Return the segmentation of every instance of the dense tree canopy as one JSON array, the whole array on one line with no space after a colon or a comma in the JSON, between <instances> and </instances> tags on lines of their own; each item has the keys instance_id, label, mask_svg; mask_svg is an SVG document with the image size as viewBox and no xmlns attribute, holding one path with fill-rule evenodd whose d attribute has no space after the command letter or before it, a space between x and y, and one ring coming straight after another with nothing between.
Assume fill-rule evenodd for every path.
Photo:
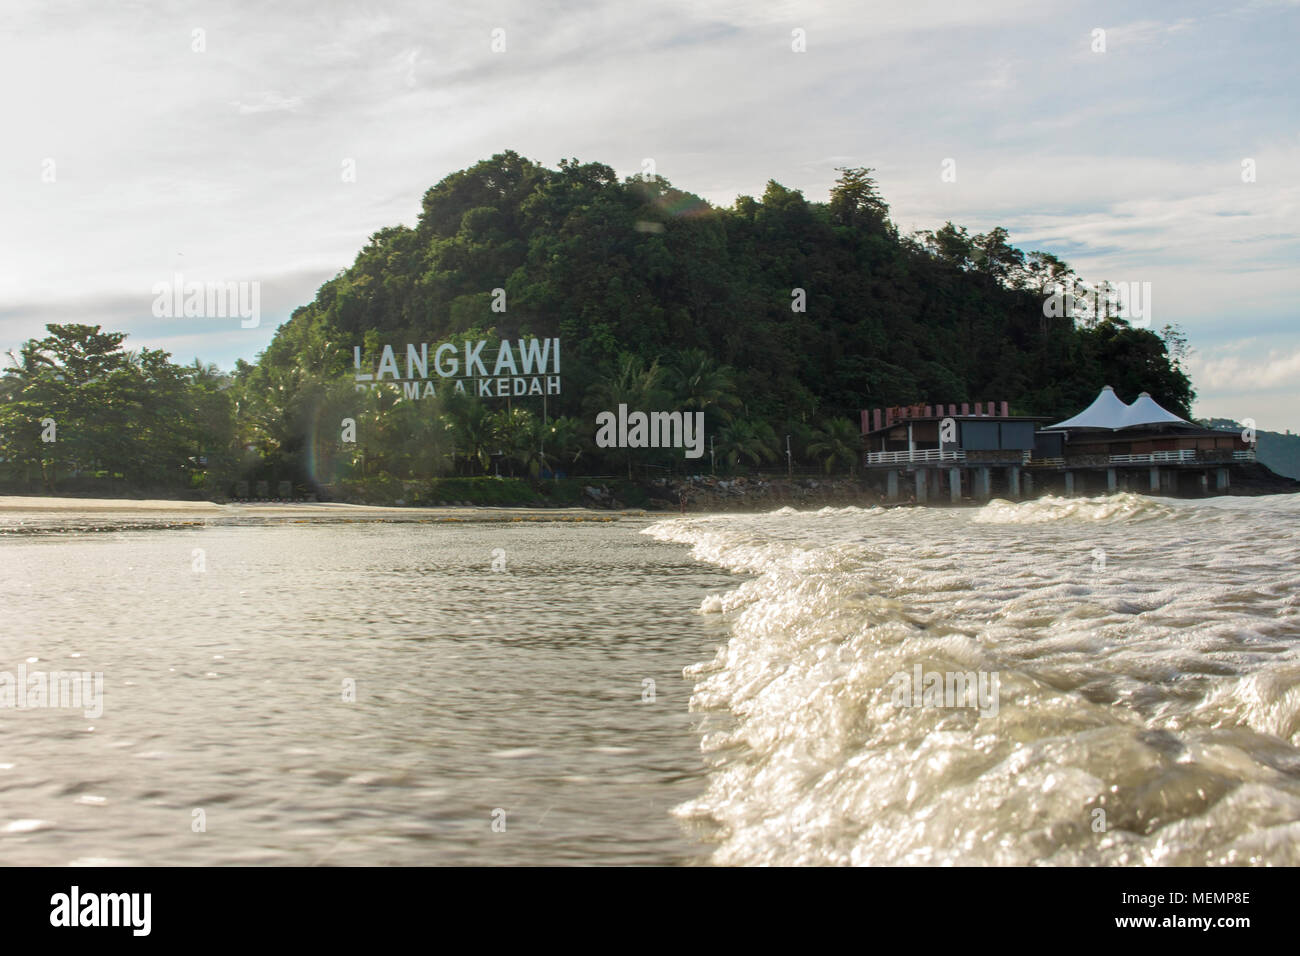
<instances>
[{"instance_id":1,"label":"dense tree canopy","mask_svg":"<svg viewBox=\"0 0 1300 956\"><path fill-rule=\"evenodd\" d=\"M125 333L103 333L98 325L48 325L46 338L26 342L0 381L0 461L6 478L53 491L61 478L101 478L124 487L171 487L188 485L208 470L230 468L234 436L233 409L217 369L198 362L187 368L171 364L168 353L148 348L132 353L122 348Z\"/></svg>"}]
</instances>

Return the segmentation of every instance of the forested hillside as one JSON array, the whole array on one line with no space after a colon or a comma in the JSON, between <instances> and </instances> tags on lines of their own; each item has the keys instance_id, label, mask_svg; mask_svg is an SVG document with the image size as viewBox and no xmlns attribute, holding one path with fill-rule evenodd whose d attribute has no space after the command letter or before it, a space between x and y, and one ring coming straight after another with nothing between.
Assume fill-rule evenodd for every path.
<instances>
[{"instance_id":1,"label":"forested hillside","mask_svg":"<svg viewBox=\"0 0 1300 956\"><path fill-rule=\"evenodd\" d=\"M348 480L417 479L452 474L632 473L636 468L701 470L678 453L598 449L593 442L595 412L617 406L702 411L719 472L783 462L786 434L797 464L847 472L855 459L857 410L878 405L1008 399L1015 412L1065 417L1082 409L1106 383L1128 399L1145 390L1171 411L1187 416L1194 393L1178 362L1184 343L1176 328L1136 329L1121 320L1044 315L1044 282L1087 288L1054 255L1016 250L1001 227L976 236L951 223L931 233L900 236L867 169L846 169L824 203L770 181L760 197L741 196L730 208L717 208L661 178L619 180L607 165L565 160L552 170L507 151L447 177L426 192L417 223L383 229L280 328L257 364L242 363L214 389L228 400L230 419L197 436L167 438L164 455L205 448L207 486L222 495L235 480L287 480L314 490ZM353 381L355 348L372 364L384 345L558 336L564 347L563 392L548 399L482 400L452 395L412 402L393 391L358 392ZM62 360L46 346L6 373L0 436L9 473L51 451L14 443L45 356L49 378ZM79 463L100 473L128 474L106 457ZM116 427L91 410L84 430ZM356 442L340 440L342 420L356 422ZM149 436L129 429L114 434L138 443ZM194 388L209 388L205 374L189 373Z\"/></svg>"}]
</instances>

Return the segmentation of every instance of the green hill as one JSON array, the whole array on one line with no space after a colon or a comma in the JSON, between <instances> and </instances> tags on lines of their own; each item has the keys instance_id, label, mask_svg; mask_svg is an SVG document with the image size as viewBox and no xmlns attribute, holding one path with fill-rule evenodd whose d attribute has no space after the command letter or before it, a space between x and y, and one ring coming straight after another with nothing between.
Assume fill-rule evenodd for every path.
<instances>
[{"instance_id":1,"label":"green hill","mask_svg":"<svg viewBox=\"0 0 1300 956\"><path fill-rule=\"evenodd\" d=\"M787 442L796 467L851 472L857 459L857 419L860 408L910 403L1009 400L1015 413L1064 417L1080 411L1108 383L1128 400L1146 390L1163 406L1186 416L1195 394L1178 361L1186 344L1175 326L1158 333L1115 319L1077 319L1045 309L1044 283L1089 289L1052 254L1016 250L1001 227L977 236L952 223L932 232L901 236L867 169L846 169L824 202L769 180L761 194L720 209L662 179L619 179L608 165L563 160L553 170L508 151L450 175L425 193L417 223L383 229L278 330L265 353L226 376L205 365L172 367L164 354L132 357L118 337L80 326L53 327L49 339L27 343L21 361L0 380L0 480L55 488L69 476L121 485L177 484L214 495L289 480L299 492L353 495L360 484L403 498L401 482L451 476L723 472L784 465ZM388 345L402 356L407 343L519 340L533 335L562 341L564 387L559 395L482 400L449 392L419 399L395 389L356 390L354 358L373 369ZM594 415L622 403L633 409L703 412L708 450L700 461L674 450L597 448ZM59 428L79 444L41 444L31 418L53 402L60 410ZM135 402L149 427L124 428L112 417ZM105 405L105 369L124 392ZM149 406L146 395L165 386L170 405Z\"/></svg>"},{"instance_id":2,"label":"green hill","mask_svg":"<svg viewBox=\"0 0 1300 956\"><path fill-rule=\"evenodd\" d=\"M572 423L572 446L562 446L567 470L614 473L629 465L681 468L681 454L606 452L590 444L594 412L625 398L631 407L704 409L711 439L727 463L740 467L783 460L787 433L797 461L848 460L819 429L835 418L855 423L859 408L915 402L1009 399L1017 412L1066 417L1087 405L1105 383L1133 396L1145 389L1169 409L1186 414L1194 392L1169 350L1182 344L1175 329L1161 335L1115 320L1087 323L1043 315L1045 280L1078 281L1054 255L1015 250L1002 228L974 236L952 223L932 233L900 236L867 170L845 170L826 203L770 181L759 199L742 195L730 208L717 208L663 180L619 179L605 164L564 161L551 170L508 151L449 176L425 194L418 223L381 230L345 269L284 324L257 366L240 367L239 379L251 396L274 397L263 442L281 456L318 459L325 449L308 450L313 424L293 414L293 397L350 376L355 347L373 363L383 345L535 335L563 340L564 390L544 411ZM487 470L489 457L472 436L442 464L464 475ZM415 478L432 465L378 444L371 451L391 473ZM449 444L422 423L428 415L407 408L402 424L386 423L432 447ZM504 448L495 466L523 471L529 455ZM536 400L511 410L540 418Z\"/></svg>"}]
</instances>

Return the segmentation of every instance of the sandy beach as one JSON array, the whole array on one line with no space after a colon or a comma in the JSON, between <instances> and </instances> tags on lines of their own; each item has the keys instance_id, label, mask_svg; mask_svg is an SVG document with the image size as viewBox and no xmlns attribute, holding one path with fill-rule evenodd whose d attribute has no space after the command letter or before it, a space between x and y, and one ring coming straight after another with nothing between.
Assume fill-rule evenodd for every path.
<instances>
[{"instance_id":1,"label":"sandy beach","mask_svg":"<svg viewBox=\"0 0 1300 956\"><path fill-rule=\"evenodd\" d=\"M640 510L597 510L582 508L532 508L483 506L403 507L376 506L340 503L299 503L285 502L220 504L206 501L5 496L0 496L0 525L9 522L18 515L35 515L42 519L117 516L134 519L154 517L180 522L267 521L363 521L408 522L470 521L479 522L522 521L562 522L583 521L609 522L624 517L639 517L647 514Z\"/></svg>"}]
</instances>

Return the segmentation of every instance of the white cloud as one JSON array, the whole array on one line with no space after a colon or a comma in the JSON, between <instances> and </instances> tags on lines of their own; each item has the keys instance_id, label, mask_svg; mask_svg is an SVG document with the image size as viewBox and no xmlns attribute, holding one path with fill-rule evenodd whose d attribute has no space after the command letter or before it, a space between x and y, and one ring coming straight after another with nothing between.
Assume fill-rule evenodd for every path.
<instances>
[{"instance_id":1,"label":"white cloud","mask_svg":"<svg viewBox=\"0 0 1300 956\"><path fill-rule=\"evenodd\" d=\"M1262 391L1279 388L1300 389L1300 349L1275 349L1263 355L1255 354L1199 354L1189 357L1188 364L1199 386L1208 392L1231 393L1245 390Z\"/></svg>"},{"instance_id":2,"label":"white cloud","mask_svg":"<svg viewBox=\"0 0 1300 956\"><path fill-rule=\"evenodd\" d=\"M242 115L268 112L291 111L298 109L303 103L303 98L299 96L286 96L276 91L263 91L252 96L249 102L238 101L234 104Z\"/></svg>"},{"instance_id":3,"label":"white cloud","mask_svg":"<svg viewBox=\"0 0 1300 956\"><path fill-rule=\"evenodd\" d=\"M1199 393L1194 412L1198 417L1253 418L1261 428L1278 431L1298 431L1296 411L1300 406L1300 347L1290 343L1277 345L1278 336L1234 339L1220 344L1212 351L1195 350L1184 363Z\"/></svg>"},{"instance_id":4,"label":"white cloud","mask_svg":"<svg viewBox=\"0 0 1300 956\"><path fill-rule=\"evenodd\" d=\"M653 156L662 175L718 204L761 191L770 177L822 200L842 165L871 165L903 229L933 228L949 218L978 231L1005 224L1021 247L1056 250L1086 277L1153 281L1157 324L1178 320L1207 355L1227 336L1268 332L1272 348L1300 350L1300 330L1279 328L1295 316L1300 153L1294 99L1287 93L1295 6L1255 5L1189 20L1176 6L1128 24L1062 3L863 3L833 0L753 4L745 0L674 0L654 5L538 0L465 5L421 0L358 14L353 3L317 4L311 16L246 1L190 14L130 19L114 6L91 7L71 22L34 0L16 3L0 41L0 81L8 91L0 187L0 348L15 344L41 321L77 321L89 302L134 303L177 268L202 279L256 280L311 297L300 276L328 276L350 263L372 231L416 219L423 191L449 173L508 147L550 164L568 156L606 162L628 175ZM1094 26L1108 28L1108 54L1082 57ZM214 330L212 356L254 353ZM1239 161L1249 155L1258 163L1258 182L1241 184ZM490 29L507 29L508 53L490 52ZM145 336L129 307L112 307L126 329ZM808 30L808 52L791 52L790 30ZM944 157L957 159L957 183L938 179ZM207 52L190 50L190 29L207 30ZM57 162L57 182L40 181L45 157ZM340 179L345 157L356 160L356 183Z\"/></svg>"}]
</instances>

